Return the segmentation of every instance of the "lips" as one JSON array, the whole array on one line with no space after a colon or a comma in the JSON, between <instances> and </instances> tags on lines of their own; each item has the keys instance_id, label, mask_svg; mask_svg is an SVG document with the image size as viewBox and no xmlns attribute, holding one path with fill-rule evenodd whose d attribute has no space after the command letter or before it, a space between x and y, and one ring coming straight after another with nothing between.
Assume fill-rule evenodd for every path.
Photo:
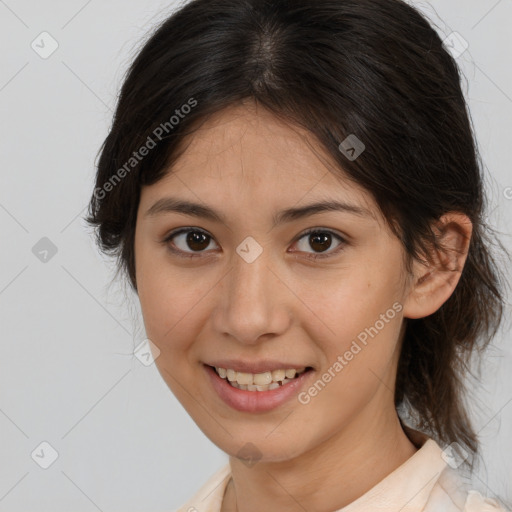
<instances>
[{"instance_id":1,"label":"lips","mask_svg":"<svg viewBox=\"0 0 512 512\"><path fill-rule=\"evenodd\" d=\"M223 402L232 408L241 412L252 413L261 413L270 411L292 400L299 392L303 388L315 377L315 373L312 369L304 372L284 385L280 385L276 388L265 391L253 391L238 389L230 384L227 379L219 377L214 367L204 364L203 367L206 373L208 379L217 395L220 397Z\"/></svg>"}]
</instances>

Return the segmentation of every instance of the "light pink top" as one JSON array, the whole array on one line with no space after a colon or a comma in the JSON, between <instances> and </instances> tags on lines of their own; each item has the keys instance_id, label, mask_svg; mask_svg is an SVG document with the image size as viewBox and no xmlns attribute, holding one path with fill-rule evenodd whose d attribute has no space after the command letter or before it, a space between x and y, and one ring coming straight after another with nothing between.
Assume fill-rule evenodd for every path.
<instances>
[{"instance_id":1,"label":"light pink top","mask_svg":"<svg viewBox=\"0 0 512 512\"><path fill-rule=\"evenodd\" d=\"M400 466L363 495L348 505L334 512L507 512L496 500L483 497L478 491L469 490L461 477L442 457L443 451L435 440L415 431L420 442L415 442L416 446L421 446L418 451ZM229 463L213 474L210 478L189 501L175 512L220 512L224 493L231 476L231 471Z\"/></svg>"}]
</instances>

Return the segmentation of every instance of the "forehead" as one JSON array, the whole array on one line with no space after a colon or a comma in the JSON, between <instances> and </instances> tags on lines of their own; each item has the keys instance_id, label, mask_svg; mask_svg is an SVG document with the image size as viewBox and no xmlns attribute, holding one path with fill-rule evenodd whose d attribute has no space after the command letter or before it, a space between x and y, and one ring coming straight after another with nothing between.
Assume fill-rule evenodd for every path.
<instances>
[{"instance_id":1,"label":"forehead","mask_svg":"<svg viewBox=\"0 0 512 512\"><path fill-rule=\"evenodd\" d=\"M211 195L212 190L227 198L230 192L237 191L238 197L243 197L244 190L251 199L266 197L271 205L277 196L281 202L293 204L319 198L344 199L356 202L374 214L377 220L380 216L378 208L370 193L350 179L340 166L322 146L313 134L304 128L282 120L263 107L250 100L226 108L207 119L201 126L182 141L184 149L168 171L167 176L161 180L161 188L166 187L170 190L196 194L200 196Z\"/></svg>"},{"instance_id":2,"label":"forehead","mask_svg":"<svg viewBox=\"0 0 512 512\"><path fill-rule=\"evenodd\" d=\"M316 142L311 134L301 127L286 123L255 102L248 100L239 105L234 105L212 115L201 127L185 140L187 149L173 167L174 171L190 171L190 162L203 162L207 170L216 171L241 169L243 164L246 179L267 173L277 178L284 176L288 177L289 173L306 178L317 179L325 174L327 170L318 157L318 153L325 157L325 153Z\"/></svg>"}]
</instances>

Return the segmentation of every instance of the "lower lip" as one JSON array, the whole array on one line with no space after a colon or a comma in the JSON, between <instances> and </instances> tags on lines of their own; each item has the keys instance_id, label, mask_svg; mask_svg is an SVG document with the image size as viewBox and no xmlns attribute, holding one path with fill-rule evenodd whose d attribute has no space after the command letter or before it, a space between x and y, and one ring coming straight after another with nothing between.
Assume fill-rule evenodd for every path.
<instances>
[{"instance_id":1,"label":"lower lip","mask_svg":"<svg viewBox=\"0 0 512 512\"><path fill-rule=\"evenodd\" d=\"M266 391L253 391L241 390L230 385L226 379L221 378L212 366L204 365L205 370L209 377L215 390L223 401L232 408L242 412L249 412L253 413L269 411L278 407L294 396L297 395L300 389L311 376L313 373L312 369L304 372L298 377L284 385L272 390Z\"/></svg>"}]
</instances>

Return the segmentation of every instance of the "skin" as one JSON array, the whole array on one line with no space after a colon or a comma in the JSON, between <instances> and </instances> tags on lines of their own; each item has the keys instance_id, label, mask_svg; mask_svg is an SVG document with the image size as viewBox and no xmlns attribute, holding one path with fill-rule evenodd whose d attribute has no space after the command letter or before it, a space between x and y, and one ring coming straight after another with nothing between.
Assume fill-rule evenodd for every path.
<instances>
[{"instance_id":1,"label":"skin","mask_svg":"<svg viewBox=\"0 0 512 512\"><path fill-rule=\"evenodd\" d=\"M470 219L454 212L446 215L438 223L446 246L455 250L445 255L431 254L432 262L429 266L414 262L412 273L405 272L403 246L389 230L371 195L342 176L335 176L328 170L329 156L305 130L282 123L262 107L248 102L219 112L193 134L186 149L163 180L142 189L135 235L136 280L147 336L161 351L155 362L166 383L205 435L229 456L233 475L224 497L222 511L254 512L264 510L300 511L338 510L361 496L418 451L402 429L392 401L403 319L424 317L436 311L452 295L466 258L471 229ZM252 414L233 410L219 398L204 372L203 363L224 357L251 359L273 358L292 363L287 367L312 366L315 370L308 385L314 383L349 347L358 334L374 324L397 301L403 308L306 406L294 398L272 411ZM277 211L327 199L342 200L368 210L366 217L338 211L323 212L272 227L272 217ZM223 223L174 212L146 215L147 210L159 199L169 196L209 205L228 219ZM166 235L180 227L198 228L210 235L199 251L186 243L186 233L162 244ZM310 228L328 230L344 238L342 251L335 235L324 251L301 234ZM264 250L250 265L235 250L248 235L254 238ZM236 457L238 451L250 441L262 455L253 467ZM178 257L168 249L173 243L176 248L199 256L192 259ZM315 260L307 257L321 253L331 257ZM448 265L453 271L442 271L442 264Z\"/></svg>"}]
</instances>

